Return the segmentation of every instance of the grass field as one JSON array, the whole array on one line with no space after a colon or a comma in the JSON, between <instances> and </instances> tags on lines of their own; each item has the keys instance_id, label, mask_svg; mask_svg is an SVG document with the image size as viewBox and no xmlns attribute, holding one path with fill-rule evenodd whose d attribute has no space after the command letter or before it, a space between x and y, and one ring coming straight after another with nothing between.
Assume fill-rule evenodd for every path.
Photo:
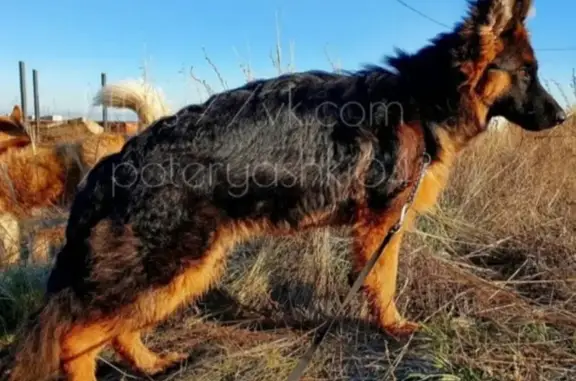
<instances>
[{"instance_id":1,"label":"grass field","mask_svg":"<svg viewBox=\"0 0 576 381\"><path fill-rule=\"evenodd\" d=\"M563 126L549 133L528 134L513 126L485 134L458 160L449 185L433 214L420 218L415 230L408 235L402 248L398 306L408 318L422 322L422 330L407 341L397 343L366 322L367 308L363 295L359 295L346 314L333 328L305 374L307 380L576 380L576 170L576 120L572 119ZM290 239L263 239L237 249L231 259L227 276L220 288L180 313L147 337L147 342L158 351L179 350L191 353L190 361L156 380L283 380L308 346L315 329L335 312L348 289L349 243L346 230L317 232ZM19 322L39 303L47 269L26 267L0 273L0 346L7 347ZM101 380L137 380L130 370L107 355L102 358Z\"/></svg>"}]
</instances>

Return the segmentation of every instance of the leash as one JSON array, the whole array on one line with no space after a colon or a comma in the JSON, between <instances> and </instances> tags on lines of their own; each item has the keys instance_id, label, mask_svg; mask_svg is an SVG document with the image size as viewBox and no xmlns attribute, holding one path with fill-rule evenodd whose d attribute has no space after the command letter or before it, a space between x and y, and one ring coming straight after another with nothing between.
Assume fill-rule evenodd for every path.
<instances>
[{"instance_id":1,"label":"leash","mask_svg":"<svg viewBox=\"0 0 576 381\"><path fill-rule=\"evenodd\" d=\"M431 161L430 155L426 152L424 152L418 179L412 190L407 202L403 206L399 219L391 228L369 260L365 265L357 277L336 315L328 322L315 338L310 347L300 360L289 376L287 381L298 381L303 375L306 368L312 359L315 352L318 348L335 321L339 318L344 309L351 301L353 297L361 287L367 276L383 253L384 249L395 234L401 229L407 213L414 200L417 191L427 168Z\"/></svg>"}]
</instances>

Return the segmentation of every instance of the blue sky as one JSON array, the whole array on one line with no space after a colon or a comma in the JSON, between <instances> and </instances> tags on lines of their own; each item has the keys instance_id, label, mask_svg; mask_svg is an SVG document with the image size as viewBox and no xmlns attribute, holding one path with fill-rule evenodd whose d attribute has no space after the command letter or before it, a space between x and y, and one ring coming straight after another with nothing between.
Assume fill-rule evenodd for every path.
<instances>
[{"instance_id":1,"label":"blue sky","mask_svg":"<svg viewBox=\"0 0 576 381\"><path fill-rule=\"evenodd\" d=\"M445 28L421 17L394 0L365 0L354 2L330 2L322 0L221 0L205 1L177 0L152 1L132 0L56 0L52 1L20 0L3 3L2 10L4 15L3 30L12 32L0 34L0 82L2 86L0 97L0 112L7 112L19 99L18 60L24 60L27 67L29 112L32 113L32 69L38 69L41 112L94 116L100 111L90 106L90 101L99 86L100 72L107 72L108 82L141 77L145 63L151 81L162 89L173 109L204 99L207 94L189 77L189 68L193 66L195 76L207 81L215 90L222 90L219 79L204 56L204 49L230 87L238 86L246 80L240 64L250 65L256 77L265 77L277 74L270 57L276 45L278 28L285 66L292 57L295 70L331 69L329 58L345 69L354 70L368 63L377 63L396 46L413 52ZM536 17L528 21L535 48L572 48L571 51L538 51L542 79L556 81L568 92L572 71L576 66L576 26L573 18L576 13L576 2L565 0L548 1L536 0ZM444 24L453 25L465 12L466 0L404 0L410 5ZM112 117L123 115L111 111Z\"/></svg>"}]
</instances>

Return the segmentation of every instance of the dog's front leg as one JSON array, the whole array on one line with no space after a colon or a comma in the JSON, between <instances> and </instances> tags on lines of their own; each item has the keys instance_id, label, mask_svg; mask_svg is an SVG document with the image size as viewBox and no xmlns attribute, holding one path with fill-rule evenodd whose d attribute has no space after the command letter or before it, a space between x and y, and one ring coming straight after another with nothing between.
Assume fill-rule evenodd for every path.
<instances>
[{"instance_id":1,"label":"dog's front leg","mask_svg":"<svg viewBox=\"0 0 576 381\"><path fill-rule=\"evenodd\" d=\"M406 221L403 228L398 231L389 242L381 256L365 279L363 288L369 299L372 310L378 320L379 325L389 334L396 337L410 335L418 328L418 324L405 320L398 311L394 300L397 280L399 252L405 227L411 221ZM390 219L388 215L380 218L365 218L354 227L354 258L355 270L359 272L378 248L395 221ZM412 213L408 213L407 219L411 219Z\"/></svg>"}]
</instances>

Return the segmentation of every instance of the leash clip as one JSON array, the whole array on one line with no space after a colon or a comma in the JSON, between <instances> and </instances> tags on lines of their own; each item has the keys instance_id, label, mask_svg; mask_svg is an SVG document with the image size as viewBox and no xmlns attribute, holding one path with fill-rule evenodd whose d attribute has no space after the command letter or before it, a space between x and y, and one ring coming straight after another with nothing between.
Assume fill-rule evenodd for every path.
<instances>
[{"instance_id":1,"label":"leash clip","mask_svg":"<svg viewBox=\"0 0 576 381\"><path fill-rule=\"evenodd\" d=\"M424 152L423 156L424 160L423 161L424 167L426 167L430 164L432 160L430 154L428 152Z\"/></svg>"},{"instance_id":2,"label":"leash clip","mask_svg":"<svg viewBox=\"0 0 576 381\"><path fill-rule=\"evenodd\" d=\"M402 226L408 211L410 206L409 204L405 204L402 209L401 212L399 219L397 223L398 227Z\"/></svg>"}]
</instances>

